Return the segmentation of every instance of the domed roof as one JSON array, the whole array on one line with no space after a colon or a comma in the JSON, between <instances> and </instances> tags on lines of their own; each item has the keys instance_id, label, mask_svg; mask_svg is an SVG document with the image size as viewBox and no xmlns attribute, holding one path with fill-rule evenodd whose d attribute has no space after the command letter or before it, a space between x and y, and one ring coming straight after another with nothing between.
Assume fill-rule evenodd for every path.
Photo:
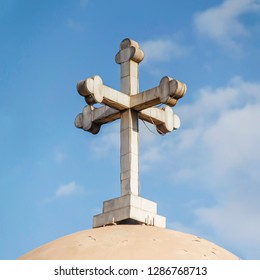
<instances>
[{"instance_id":1,"label":"domed roof","mask_svg":"<svg viewBox=\"0 0 260 280\"><path fill-rule=\"evenodd\" d=\"M159 259L163 260L170 259L187 260L191 259L198 260L206 259L217 260L239 259L238 257L211 242L196 236L167 229L143 225L114 225L81 231L58 239L46 244L27 253L19 258L25 260L53 260L57 259L70 260L74 259L79 260L110 260L121 259L136 260Z\"/></svg>"}]
</instances>

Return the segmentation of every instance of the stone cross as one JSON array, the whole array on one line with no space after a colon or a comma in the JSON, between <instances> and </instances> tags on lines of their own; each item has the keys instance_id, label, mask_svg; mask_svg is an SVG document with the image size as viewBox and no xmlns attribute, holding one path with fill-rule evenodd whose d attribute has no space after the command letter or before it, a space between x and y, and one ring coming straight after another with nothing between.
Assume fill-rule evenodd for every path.
<instances>
[{"instance_id":1,"label":"stone cross","mask_svg":"<svg viewBox=\"0 0 260 280\"><path fill-rule=\"evenodd\" d=\"M93 227L98 227L116 223L128 223L141 224L143 223L160 227L165 227L167 221L164 217L157 215L157 204L141 197L139 193L139 132L138 119L146 121L155 125L159 133L163 135L180 127L180 121L177 115L175 115L171 109L186 92L186 85L179 81L169 77L163 77L158 86L139 93L138 68L138 64L144 59L144 53L139 47L138 43L130 39L125 39L121 42L120 49L115 58L116 63L120 64L120 92L104 85L100 77L96 76L80 81L77 86L78 93L84 97L88 105L84 107L83 112L76 117L75 126L96 135L103 124L120 119L120 170L121 196L104 202L103 205L103 213L93 217ZM163 108L153 107L160 104L166 104ZM105 105L100 107L95 107L96 102Z\"/></svg>"}]
</instances>

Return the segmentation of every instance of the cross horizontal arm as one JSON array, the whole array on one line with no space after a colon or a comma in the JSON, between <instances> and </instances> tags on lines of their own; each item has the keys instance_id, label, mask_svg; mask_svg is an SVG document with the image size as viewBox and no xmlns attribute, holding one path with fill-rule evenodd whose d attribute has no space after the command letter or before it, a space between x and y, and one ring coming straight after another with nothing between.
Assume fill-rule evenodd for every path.
<instances>
[{"instance_id":1,"label":"cross horizontal arm","mask_svg":"<svg viewBox=\"0 0 260 280\"><path fill-rule=\"evenodd\" d=\"M144 109L149 108L156 105L160 104L160 88L158 85L157 87L147 90L135 95L131 96L130 104L131 108L137 111L140 111Z\"/></svg>"},{"instance_id":2,"label":"cross horizontal arm","mask_svg":"<svg viewBox=\"0 0 260 280\"><path fill-rule=\"evenodd\" d=\"M90 105L97 103L102 103L115 109L120 110L128 109L130 108L139 111L162 103L168 105L172 107L176 105L177 101L185 94L186 90L186 85L179 81L169 77L165 77L160 80L160 85L151 89L147 90L135 95L129 96L123 93L104 85L102 79L98 76L93 76L93 77L83 80L78 83L77 87L79 94L85 97L86 102Z\"/></svg>"},{"instance_id":3,"label":"cross horizontal arm","mask_svg":"<svg viewBox=\"0 0 260 280\"><path fill-rule=\"evenodd\" d=\"M180 121L179 117L175 114L173 113L172 109L168 106L165 107L160 109L161 108L154 108L156 107L145 109L139 112L139 118L148 122L152 124L156 125L157 131L161 134L165 134L179 128L180 126Z\"/></svg>"},{"instance_id":4,"label":"cross horizontal arm","mask_svg":"<svg viewBox=\"0 0 260 280\"><path fill-rule=\"evenodd\" d=\"M163 77L160 82L159 86L142 92L136 95L132 96L131 95L130 105L132 109L139 111L162 103L168 105L172 107L176 105L177 101L185 94L186 90L186 85L183 83L179 81L169 77Z\"/></svg>"},{"instance_id":5,"label":"cross horizontal arm","mask_svg":"<svg viewBox=\"0 0 260 280\"><path fill-rule=\"evenodd\" d=\"M85 106L82 113L81 113L76 117L75 122L75 126L84 130L93 133L91 134L96 134L99 132L101 125L115 120L120 118L120 111L114 109L107 106L103 106L99 108L95 108L92 106Z\"/></svg>"},{"instance_id":6,"label":"cross horizontal arm","mask_svg":"<svg viewBox=\"0 0 260 280\"><path fill-rule=\"evenodd\" d=\"M98 108L94 108L93 106L85 106L82 113L77 116L75 120L75 126L96 135L99 131L102 125L111 122L120 118L120 111L114 109L107 106L103 106ZM180 127L180 121L178 116L173 113L172 109L168 106L162 108L157 108L153 107L151 108L145 109L139 112L139 118L152 124L156 126L157 130L160 134L165 134L171 131Z\"/></svg>"},{"instance_id":7,"label":"cross horizontal arm","mask_svg":"<svg viewBox=\"0 0 260 280\"><path fill-rule=\"evenodd\" d=\"M86 101L89 105L92 105L96 103L102 103L115 109L121 110L124 109L128 109L130 106L130 98L129 96L125 94L115 90L107 86L103 85L103 83L102 79L98 76L93 76L93 77L80 81L77 86L77 89L80 95L84 96Z\"/></svg>"}]
</instances>

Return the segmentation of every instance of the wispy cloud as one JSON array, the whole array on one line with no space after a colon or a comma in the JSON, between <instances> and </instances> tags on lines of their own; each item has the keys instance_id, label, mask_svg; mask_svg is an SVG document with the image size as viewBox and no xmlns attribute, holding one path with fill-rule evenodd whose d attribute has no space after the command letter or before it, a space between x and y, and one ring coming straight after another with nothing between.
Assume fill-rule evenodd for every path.
<instances>
[{"instance_id":1,"label":"wispy cloud","mask_svg":"<svg viewBox=\"0 0 260 280\"><path fill-rule=\"evenodd\" d=\"M236 244L240 244L240 248L244 248L244 252L242 252L242 258L248 258L249 254L252 257L259 255L260 247L260 239L259 241L260 231L259 206L259 192L254 194L248 195L244 192L242 197L239 191L238 195L234 194L234 199L230 200L231 199L226 200L222 199L215 207L200 208L195 211L200 226L204 226L206 225L211 228L218 240L220 240L224 244L231 244L234 249Z\"/></svg>"},{"instance_id":2,"label":"wispy cloud","mask_svg":"<svg viewBox=\"0 0 260 280\"><path fill-rule=\"evenodd\" d=\"M196 92L197 99L191 104L177 106L175 110L180 117L185 126L172 134L150 142L146 149L146 153L154 154L154 148L159 155L159 162L163 164L168 183L185 188L192 188L206 193L215 199L214 205L210 206L193 207L192 216L195 212L194 231L198 233L197 228L204 229L201 225L206 226L212 230L212 236L217 236L217 240L229 241L229 248L238 248L237 244L240 244L242 257L246 257L248 250L255 250L255 256L260 249L260 242L249 241L258 239L260 227L259 219L260 213L260 206L258 202L260 198L260 176L258 171L260 167L260 152L259 148L260 138L260 133L258 121L260 117L260 83L249 82L235 76L226 86L215 88L206 87ZM157 168L155 164L149 168ZM232 240L232 235L236 236Z\"/></svg>"},{"instance_id":3,"label":"wispy cloud","mask_svg":"<svg viewBox=\"0 0 260 280\"><path fill-rule=\"evenodd\" d=\"M242 21L240 17L241 15L252 12L256 12L260 10L260 5L254 0L224 0L219 6L215 6L195 15L194 19L195 25L198 31L203 35L207 36L218 43L224 46L231 47L233 50L238 48L236 39L250 35L246 25Z\"/></svg>"},{"instance_id":4,"label":"wispy cloud","mask_svg":"<svg viewBox=\"0 0 260 280\"><path fill-rule=\"evenodd\" d=\"M190 52L190 48L186 46L180 44L177 40L167 39L158 39L154 40L151 40L145 41L141 43L141 47L145 54L145 58L144 62L146 63L155 62L161 62L168 61L174 58L182 57Z\"/></svg>"},{"instance_id":5,"label":"wispy cloud","mask_svg":"<svg viewBox=\"0 0 260 280\"><path fill-rule=\"evenodd\" d=\"M71 182L67 184L59 186L55 193L55 197L58 198L66 196L68 196L72 195L72 194L77 192L79 189L79 188L75 182L73 182L75 181Z\"/></svg>"},{"instance_id":6,"label":"wispy cloud","mask_svg":"<svg viewBox=\"0 0 260 280\"><path fill-rule=\"evenodd\" d=\"M221 186L226 186L226 182L232 181L232 189L236 184L236 180L241 180L238 175L243 174L250 182L252 178L253 163L260 167L260 152L258 148L258 144L260 140L260 132L256 127L258 126L257 121L260 117L260 83L247 82L237 77L230 81L227 86L214 89L205 87L197 93L197 100L192 104L179 106L178 113L186 127L181 132L177 134L178 139L174 153L185 158L185 162L181 157L179 167L176 171L182 174L183 168L190 177L186 176L186 182L193 181L202 181L211 188L216 187L219 191Z\"/></svg>"},{"instance_id":7,"label":"wispy cloud","mask_svg":"<svg viewBox=\"0 0 260 280\"><path fill-rule=\"evenodd\" d=\"M75 181L71 181L71 182L64 184L59 185L54 192L51 197L46 198L43 202L46 203L50 203L57 200L58 199L69 198L75 196L82 195L86 195L86 192L82 186L78 185Z\"/></svg>"}]
</instances>

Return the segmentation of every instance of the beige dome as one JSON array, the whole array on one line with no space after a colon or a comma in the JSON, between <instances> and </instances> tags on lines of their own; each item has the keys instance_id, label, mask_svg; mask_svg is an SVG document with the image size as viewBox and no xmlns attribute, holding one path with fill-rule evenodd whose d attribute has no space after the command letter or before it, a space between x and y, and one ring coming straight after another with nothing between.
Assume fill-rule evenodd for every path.
<instances>
[{"instance_id":1,"label":"beige dome","mask_svg":"<svg viewBox=\"0 0 260 280\"><path fill-rule=\"evenodd\" d=\"M172 230L149 226L141 225L115 225L81 231L58 239L44 245L31 251L19 258L26 260L53 260L57 259L70 260L74 259L81 260L97 260L127 259L131 260L152 259L177 259L181 260L194 259L200 260L201 259L224 260L231 259L239 259L238 257L213 243L193 235L179 232Z\"/></svg>"}]
</instances>

